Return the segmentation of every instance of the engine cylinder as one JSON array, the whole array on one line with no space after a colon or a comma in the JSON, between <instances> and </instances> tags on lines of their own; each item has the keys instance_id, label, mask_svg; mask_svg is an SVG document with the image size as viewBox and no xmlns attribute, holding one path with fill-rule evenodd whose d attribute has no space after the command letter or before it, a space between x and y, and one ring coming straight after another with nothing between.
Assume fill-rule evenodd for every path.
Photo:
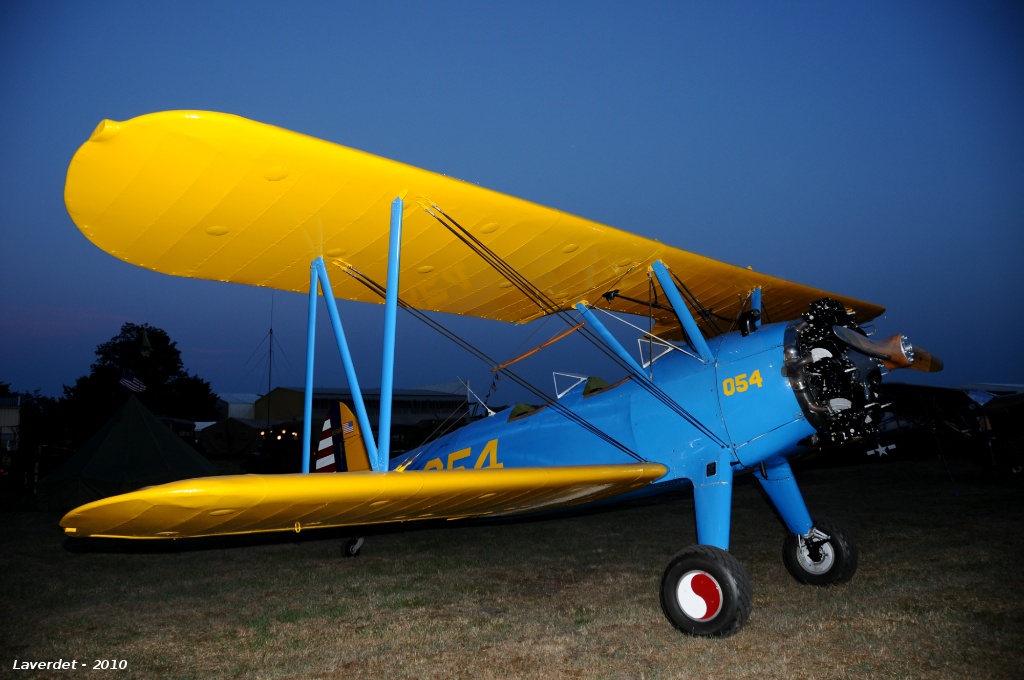
<instances>
[{"instance_id":1,"label":"engine cylinder","mask_svg":"<svg viewBox=\"0 0 1024 680\"><path fill-rule=\"evenodd\" d=\"M816 444L831 444L859 439L876 431L882 415L879 393L882 370L882 362L854 350L838 338L832 329L837 325L861 333L853 313L848 311L836 300L825 298L811 304L807 312L787 327L785 338L785 355L786 375L808 421L818 431Z\"/></svg>"}]
</instances>

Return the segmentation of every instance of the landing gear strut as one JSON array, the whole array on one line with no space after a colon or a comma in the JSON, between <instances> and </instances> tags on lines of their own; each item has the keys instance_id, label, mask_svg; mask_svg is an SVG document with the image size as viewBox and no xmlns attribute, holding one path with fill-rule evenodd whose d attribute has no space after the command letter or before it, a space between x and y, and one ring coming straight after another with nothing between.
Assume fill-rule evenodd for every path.
<instances>
[{"instance_id":1,"label":"landing gear strut","mask_svg":"<svg viewBox=\"0 0 1024 680\"><path fill-rule=\"evenodd\" d=\"M726 551L707 545L694 545L675 555L663 574L661 589L661 605L664 613L674 627L687 634L710 637L727 637L737 632L747 622L752 606L752 593L748 575L740 563Z\"/></svg>"}]
</instances>

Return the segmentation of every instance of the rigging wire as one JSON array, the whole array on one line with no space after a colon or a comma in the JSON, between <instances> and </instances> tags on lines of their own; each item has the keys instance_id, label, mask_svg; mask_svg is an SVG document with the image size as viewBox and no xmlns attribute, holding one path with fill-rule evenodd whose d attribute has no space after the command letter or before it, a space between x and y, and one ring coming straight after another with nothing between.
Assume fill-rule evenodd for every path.
<instances>
[{"instance_id":1,"label":"rigging wire","mask_svg":"<svg viewBox=\"0 0 1024 680\"><path fill-rule=\"evenodd\" d=\"M672 272L672 277L701 318L715 331L716 335L721 335L725 333L717 324L716 319L731 322L732 319L715 314L712 309L705 307L699 300L681 280Z\"/></svg>"},{"instance_id":2,"label":"rigging wire","mask_svg":"<svg viewBox=\"0 0 1024 680\"><path fill-rule=\"evenodd\" d=\"M554 336L546 341L526 352L522 353L498 366L493 367L491 370L496 373L504 368L527 358L547 347L564 338L583 327L585 323L581 321L576 325Z\"/></svg>"},{"instance_id":3,"label":"rigging wire","mask_svg":"<svg viewBox=\"0 0 1024 680\"><path fill-rule=\"evenodd\" d=\"M639 462L646 462L646 459L556 400L552 400L539 388L509 369L505 368L500 371L522 387L542 400L546 405L608 444L616 448ZM490 366L496 365L495 361L479 348L419 310L398 297L398 305L415 318L461 347L471 354ZM346 265L345 271L356 280L381 297L385 296L386 288L350 265Z\"/></svg>"},{"instance_id":4,"label":"rigging wire","mask_svg":"<svg viewBox=\"0 0 1024 680\"><path fill-rule=\"evenodd\" d=\"M483 407L489 411L491 410L488 405L491 397L497 390L502 377L501 371L492 370L493 376L489 387L482 400L477 397ZM547 315L540 324L538 324L530 334L519 343L515 350L516 352L520 352L523 347L545 326L551 317Z\"/></svg>"},{"instance_id":5,"label":"rigging wire","mask_svg":"<svg viewBox=\"0 0 1024 680\"><path fill-rule=\"evenodd\" d=\"M447 434L456 424L459 420L454 417L459 411L465 408L467 412L466 415L469 416L469 407L468 402L465 404L461 403L443 419L442 419L430 434L420 442L419 446L422 446L440 436Z\"/></svg>"},{"instance_id":6,"label":"rigging wire","mask_svg":"<svg viewBox=\"0 0 1024 680\"><path fill-rule=\"evenodd\" d=\"M557 315L570 325L575 325L571 315L496 253L474 236L464 227L435 204L425 210L456 237L482 258L539 307L544 314ZM695 428L720 446L727 447L723 440L649 379L644 379L636 383L652 396ZM630 373L636 370L609 348L595 331L585 327L581 329L581 335L613 361ZM703 317L721 334L721 330L714 321L712 312L697 301L696 297L673 275L676 281L691 298Z\"/></svg>"},{"instance_id":7,"label":"rigging wire","mask_svg":"<svg viewBox=\"0 0 1024 680\"><path fill-rule=\"evenodd\" d=\"M468 381L462 381L460 377L458 381L465 386L467 391L467 403L469 400L469 395L476 399L479 405L483 407L487 414L487 416L491 416L495 415L495 411L490 408L485 401L481 399L471 388ZM473 412L470 409L470 414Z\"/></svg>"}]
</instances>

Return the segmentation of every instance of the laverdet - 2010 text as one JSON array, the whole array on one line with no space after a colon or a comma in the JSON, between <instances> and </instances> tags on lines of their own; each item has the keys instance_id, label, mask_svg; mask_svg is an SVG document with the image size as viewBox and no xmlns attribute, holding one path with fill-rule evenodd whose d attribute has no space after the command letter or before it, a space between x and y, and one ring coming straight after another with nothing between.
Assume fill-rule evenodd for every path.
<instances>
[{"instance_id":1,"label":"laverdet - 2010 text","mask_svg":"<svg viewBox=\"0 0 1024 680\"><path fill-rule=\"evenodd\" d=\"M127 670L129 661L122 659L97 659L92 661L90 667L89 662L80 661L76 659L66 660L61 658L56 661L22 661L15 659L13 663L13 670Z\"/></svg>"}]
</instances>

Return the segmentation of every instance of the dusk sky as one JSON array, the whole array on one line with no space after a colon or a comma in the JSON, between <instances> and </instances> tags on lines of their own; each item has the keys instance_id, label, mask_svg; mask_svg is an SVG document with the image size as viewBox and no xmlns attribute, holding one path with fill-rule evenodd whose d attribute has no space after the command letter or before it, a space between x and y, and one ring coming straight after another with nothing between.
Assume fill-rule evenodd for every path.
<instances>
[{"instance_id":1,"label":"dusk sky","mask_svg":"<svg viewBox=\"0 0 1024 680\"><path fill-rule=\"evenodd\" d=\"M875 323L882 336L902 332L943 359L948 370L936 375L896 373L890 379L948 385L976 382L1024 383L1024 315L1015 302L1024 285L1024 10L1019 2L514 2L63 2L8 0L0 5L0 254L0 382L53 397L88 371L97 345L116 335L126 320L161 327L177 342L187 370L209 381L216 392L267 392L266 334L272 322L276 339L273 386L303 384L306 296L163 275L126 264L94 247L73 224L63 205L67 164L98 122L175 108L233 113L443 173L738 265L884 305L889 312ZM486 393L488 368L408 317L400 320L396 385L412 387L464 378ZM363 385L379 385L381 307L346 302L341 308ZM519 327L459 319L453 325L498 359L507 359L560 331L558 324ZM564 341L522 369L548 390L552 369L605 375L590 355ZM316 385L345 384L323 312Z\"/></svg>"}]
</instances>

